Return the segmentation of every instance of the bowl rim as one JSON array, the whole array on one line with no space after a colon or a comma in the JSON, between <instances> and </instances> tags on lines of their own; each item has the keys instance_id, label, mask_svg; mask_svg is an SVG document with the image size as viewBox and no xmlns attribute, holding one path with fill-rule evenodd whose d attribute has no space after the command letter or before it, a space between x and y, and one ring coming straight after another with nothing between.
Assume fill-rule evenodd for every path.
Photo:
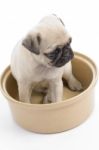
<instances>
[{"instance_id":1,"label":"bowl rim","mask_svg":"<svg viewBox=\"0 0 99 150\"><path fill-rule=\"evenodd\" d=\"M54 103L46 104L34 104L26 103L19 101L15 100L14 98L9 95L6 89L4 84L5 78L10 71L11 73L10 68L10 66L9 66L5 69L1 75L0 80L0 89L2 93L5 97L6 98L13 103L17 104L18 105L22 105L23 107L27 107L27 106L31 108L40 109L44 109L57 108L63 106L61 107L67 106L73 104L79 100L79 97L81 97L85 95L92 87L94 87L98 78L98 71L96 65L93 61L92 59L91 59L87 56L83 54L78 52L74 52L75 56L74 54L74 57L79 59L83 61L91 68L93 75L92 80L90 84L87 89L84 90L84 91L77 95L71 98L69 98L63 101Z\"/></svg>"}]
</instances>

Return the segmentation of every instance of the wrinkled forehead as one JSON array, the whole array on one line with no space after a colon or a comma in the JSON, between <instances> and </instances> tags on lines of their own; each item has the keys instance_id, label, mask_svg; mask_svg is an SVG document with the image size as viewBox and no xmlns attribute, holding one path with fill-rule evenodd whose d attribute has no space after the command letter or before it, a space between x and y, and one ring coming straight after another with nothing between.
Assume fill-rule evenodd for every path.
<instances>
[{"instance_id":1,"label":"wrinkled forehead","mask_svg":"<svg viewBox=\"0 0 99 150\"><path fill-rule=\"evenodd\" d=\"M65 33L56 34L58 33L54 34L56 35L50 35L49 33L49 37L48 35L46 39L47 45L46 44L47 48L46 46L46 52L49 52L53 50L57 47L61 48L68 43L71 38L71 36Z\"/></svg>"}]
</instances>

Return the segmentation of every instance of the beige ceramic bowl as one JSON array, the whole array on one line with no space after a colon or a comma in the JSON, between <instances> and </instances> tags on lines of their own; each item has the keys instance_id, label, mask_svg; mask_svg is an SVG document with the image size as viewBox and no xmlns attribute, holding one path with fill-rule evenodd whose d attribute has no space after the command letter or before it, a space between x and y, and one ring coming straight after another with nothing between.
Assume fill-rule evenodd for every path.
<instances>
[{"instance_id":1,"label":"beige ceramic bowl","mask_svg":"<svg viewBox=\"0 0 99 150\"><path fill-rule=\"evenodd\" d=\"M14 120L22 127L26 129L34 132L43 133L55 133L64 131L73 128L77 126L87 119L88 117L91 113L93 109L94 95L94 89L97 77L97 70L95 65L92 60L91 60L87 57L81 54L77 53L75 53L75 57L73 61L72 60L73 68L73 72L77 78L78 79L80 80L84 88L84 91L79 93L80 92L75 92L71 91L66 87L64 85L64 92L63 101L58 103L45 104L41 104L42 96L41 94L33 93L33 104L25 103L18 101L18 94L17 85L15 80L12 76L11 72L10 67L7 67L1 77L1 90L4 96L5 96L9 103Z\"/></svg>"}]
</instances>

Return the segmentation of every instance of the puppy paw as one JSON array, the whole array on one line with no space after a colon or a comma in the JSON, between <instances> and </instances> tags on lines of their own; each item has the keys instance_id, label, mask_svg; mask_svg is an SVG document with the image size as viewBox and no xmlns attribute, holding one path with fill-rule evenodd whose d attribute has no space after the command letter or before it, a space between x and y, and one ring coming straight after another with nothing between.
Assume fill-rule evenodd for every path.
<instances>
[{"instance_id":1,"label":"puppy paw","mask_svg":"<svg viewBox=\"0 0 99 150\"><path fill-rule=\"evenodd\" d=\"M43 100L43 104L47 104L52 102L50 101L48 95L45 95Z\"/></svg>"},{"instance_id":2,"label":"puppy paw","mask_svg":"<svg viewBox=\"0 0 99 150\"><path fill-rule=\"evenodd\" d=\"M79 91L83 90L82 84L79 82L81 81L79 81L75 78L73 76L73 78L69 80L68 85L71 90L75 91Z\"/></svg>"},{"instance_id":3,"label":"puppy paw","mask_svg":"<svg viewBox=\"0 0 99 150\"><path fill-rule=\"evenodd\" d=\"M43 104L47 104L48 103L48 99L47 95L45 95L43 100Z\"/></svg>"}]
</instances>

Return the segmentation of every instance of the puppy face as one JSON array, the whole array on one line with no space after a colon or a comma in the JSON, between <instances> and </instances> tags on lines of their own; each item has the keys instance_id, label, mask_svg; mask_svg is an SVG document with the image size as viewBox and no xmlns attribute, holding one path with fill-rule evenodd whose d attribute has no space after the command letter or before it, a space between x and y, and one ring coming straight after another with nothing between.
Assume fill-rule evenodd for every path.
<instances>
[{"instance_id":1,"label":"puppy face","mask_svg":"<svg viewBox=\"0 0 99 150\"><path fill-rule=\"evenodd\" d=\"M37 56L39 63L43 64L47 66L50 66L61 67L64 65L73 58L73 54L74 55L70 45L71 43L71 38L67 32L63 23L61 19L54 15L50 15L42 19L38 26L26 36L22 43L24 47L28 49L31 52Z\"/></svg>"},{"instance_id":2,"label":"puppy face","mask_svg":"<svg viewBox=\"0 0 99 150\"><path fill-rule=\"evenodd\" d=\"M64 44L61 48L57 46L57 48L51 52L49 53L45 53L45 57L46 55L51 61L51 65L57 67L62 67L63 66L72 59L74 55L70 45L72 39L70 37L68 41L65 46Z\"/></svg>"}]
</instances>

